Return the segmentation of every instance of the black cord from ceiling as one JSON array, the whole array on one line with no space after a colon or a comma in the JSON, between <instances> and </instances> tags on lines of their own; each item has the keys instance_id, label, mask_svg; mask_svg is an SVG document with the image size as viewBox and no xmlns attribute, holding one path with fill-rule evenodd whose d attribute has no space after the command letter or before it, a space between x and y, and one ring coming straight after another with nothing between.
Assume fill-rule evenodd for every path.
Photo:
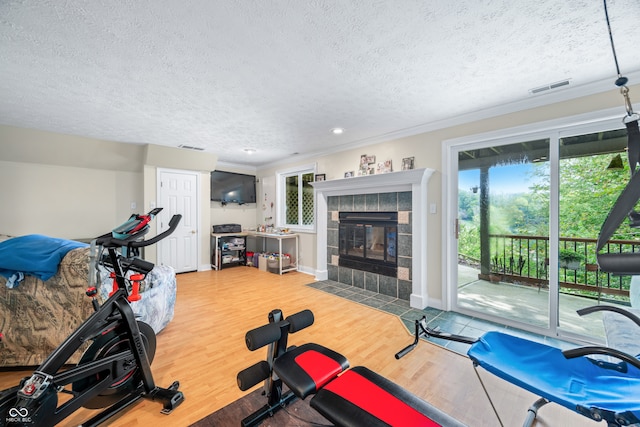
<instances>
[{"instance_id":1,"label":"black cord from ceiling","mask_svg":"<svg viewBox=\"0 0 640 427\"><path fill-rule=\"evenodd\" d=\"M622 76L620 70L612 34L610 21L607 6L607 1L603 0L604 4L604 8L607 26L613 55L618 78L615 83L618 87L623 86L628 82L627 78Z\"/></svg>"},{"instance_id":2,"label":"black cord from ceiling","mask_svg":"<svg viewBox=\"0 0 640 427\"><path fill-rule=\"evenodd\" d=\"M625 107L627 112L627 116L624 120L638 120L638 116L634 113L631 102L629 96L629 90L627 86L628 78L621 75L620 69L615 48L611 27L607 6L607 0L603 0L605 14L608 31L613 55L618 78L615 82L616 86L620 87L620 91L624 98L625 102Z\"/></svg>"}]
</instances>

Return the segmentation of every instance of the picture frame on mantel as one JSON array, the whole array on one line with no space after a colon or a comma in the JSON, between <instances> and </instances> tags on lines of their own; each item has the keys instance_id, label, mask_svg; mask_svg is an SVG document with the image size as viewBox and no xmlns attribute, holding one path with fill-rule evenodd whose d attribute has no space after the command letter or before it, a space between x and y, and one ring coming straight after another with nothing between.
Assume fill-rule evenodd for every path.
<instances>
[{"instance_id":1,"label":"picture frame on mantel","mask_svg":"<svg viewBox=\"0 0 640 427\"><path fill-rule=\"evenodd\" d=\"M407 170L411 170L414 169L414 157L409 157L407 158L403 158L402 161L402 169L403 171Z\"/></svg>"},{"instance_id":2,"label":"picture frame on mantel","mask_svg":"<svg viewBox=\"0 0 640 427\"><path fill-rule=\"evenodd\" d=\"M393 171L392 166L392 159L388 159L383 162L378 162L377 165L376 174L387 173L391 172Z\"/></svg>"},{"instance_id":3,"label":"picture frame on mantel","mask_svg":"<svg viewBox=\"0 0 640 427\"><path fill-rule=\"evenodd\" d=\"M325 181L326 179L326 174L315 174L315 180L316 182Z\"/></svg>"},{"instance_id":4,"label":"picture frame on mantel","mask_svg":"<svg viewBox=\"0 0 640 427\"><path fill-rule=\"evenodd\" d=\"M372 166L375 162L376 156L374 155L370 155L362 154L360 157L360 161L359 168L357 174L357 176L362 176L370 174L369 171Z\"/></svg>"}]
</instances>

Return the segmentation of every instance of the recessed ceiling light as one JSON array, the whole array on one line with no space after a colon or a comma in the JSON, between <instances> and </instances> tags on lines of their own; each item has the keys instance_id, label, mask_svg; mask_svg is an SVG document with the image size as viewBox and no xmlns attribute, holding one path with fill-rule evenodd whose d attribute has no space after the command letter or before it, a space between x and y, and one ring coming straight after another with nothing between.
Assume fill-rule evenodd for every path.
<instances>
[{"instance_id":1,"label":"recessed ceiling light","mask_svg":"<svg viewBox=\"0 0 640 427\"><path fill-rule=\"evenodd\" d=\"M330 130L332 131L331 132L336 135L340 135L340 134L344 133L344 129L342 128L334 128Z\"/></svg>"},{"instance_id":2,"label":"recessed ceiling light","mask_svg":"<svg viewBox=\"0 0 640 427\"><path fill-rule=\"evenodd\" d=\"M256 150L252 148L245 148L244 151L248 154L252 154L256 152Z\"/></svg>"}]
</instances>

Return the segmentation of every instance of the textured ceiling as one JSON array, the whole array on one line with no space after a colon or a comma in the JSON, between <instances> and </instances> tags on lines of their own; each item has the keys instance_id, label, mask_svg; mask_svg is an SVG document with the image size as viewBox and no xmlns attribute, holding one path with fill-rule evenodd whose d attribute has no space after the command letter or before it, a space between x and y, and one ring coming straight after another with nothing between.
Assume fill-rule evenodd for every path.
<instances>
[{"instance_id":1,"label":"textured ceiling","mask_svg":"<svg viewBox=\"0 0 640 427\"><path fill-rule=\"evenodd\" d=\"M217 154L222 162L256 167L298 154L304 156L419 132L452 119L534 101L543 105L551 93L576 96L576 88L606 82L608 90L615 90L616 73L601 0L280 0L266 1L244 0L101 0L1 0L0 5L0 124L124 142L198 146ZM622 75L640 72L640 0L608 0L608 9ZM532 96L530 89L569 79L570 85ZM341 137L329 133L334 126L347 129ZM252 156L244 152L245 147L257 150Z\"/></svg>"}]
</instances>

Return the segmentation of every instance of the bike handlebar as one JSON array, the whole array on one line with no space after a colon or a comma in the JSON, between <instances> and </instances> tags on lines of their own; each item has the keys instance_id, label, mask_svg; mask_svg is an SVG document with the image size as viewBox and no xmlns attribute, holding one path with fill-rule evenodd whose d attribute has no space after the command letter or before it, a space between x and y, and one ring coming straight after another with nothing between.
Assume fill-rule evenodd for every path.
<instances>
[{"instance_id":1,"label":"bike handlebar","mask_svg":"<svg viewBox=\"0 0 640 427\"><path fill-rule=\"evenodd\" d=\"M135 239L139 237L136 233L129 238L123 239L114 238L111 233L106 234L97 238L95 243L104 247L119 247L126 246L130 248L137 248L149 246L163 239L168 236L174 231L181 220L182 216L181 214L175 214L169 222L169 228L160 234L150 239L146 240L136 241Z\"/></svg>"}]
</instances>

